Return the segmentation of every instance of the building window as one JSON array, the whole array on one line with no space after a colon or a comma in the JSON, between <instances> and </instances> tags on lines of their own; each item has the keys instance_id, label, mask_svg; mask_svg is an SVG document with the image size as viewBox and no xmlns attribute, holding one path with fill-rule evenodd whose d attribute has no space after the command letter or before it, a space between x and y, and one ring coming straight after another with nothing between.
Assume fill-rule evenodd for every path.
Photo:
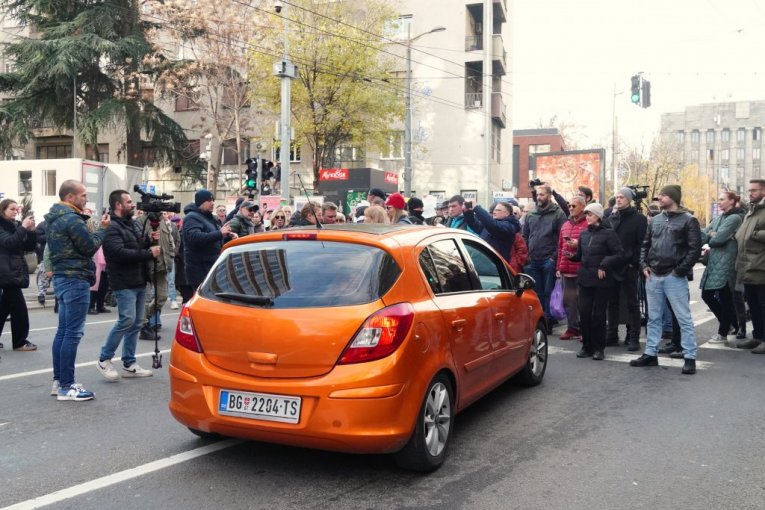
<instances>
[{"instance_id":1,"label":"building window","mask_svg":"<svg viewBox=\"0 0 765 510\"><path fill-rule=\"evenodd\" d=\"M728 161L730 158L730 150L728 149L722 149L721 152L721 159L724 161Z\"/></svg>"},{"instance_id":2,"label":"building window","mask_svg":"<svg viewBox=\"0 0 765 510\"><path fill-rule=\"evenodd\" d=\"M297 163L301 162L301 150L300 145L296 144L292 141L290 148L290 163ZM280 152L280 148L276 147L274 150L274 162L277 162L281 160Z\"/></svg>"},{"instance_id":3,"label":"building window","mask_svg":"<svg viewBox=\"0 0 765 510\"><path fill-rule=\"evenodd\" d=\"M710 129L711 130L707 130L706 137L706 144L709 145L714 144L715 140L715 134L714 130Z\"/></svg>"},{"instance_id":4,"label":"building window","mask_svg":"<svg viewBox=\"0 0 765 510\"><path fill-rule=\"evenodd\" d=\"M501 135L502 131L500 126L492 122L492 131L491 133L492 137L491 141L492 149L492 158L496 163L501 163Z\"/></svg>"},{"instance_id":5,"label":"building window","mask_svg":"<svg viewBox=\"0 0 765 510\"><path fill-rule=\"evenodd\" d=\"M529 154L531 155L539 153L547 153L551 151L551 145L549 144L538 144L536 145L529 145Z\"/></svg>"},{"instance_id":6,"label":"building window","mask_svg":"<svg viewBox=\"0 0 765 510\"><path fill-rule=\"evenodd\" d=\"M677 131L676 134L676 140L678 144L684 144L684 141L685 135L684 131Z\"/></svg>"},{"instance_id":7,"label":"building window","mask_svg":"<svg viewBox=\"0 0 765 510\"><path fill-rule=\"evenodd\" d=\"M737 131L737 142L742 143L745 141L745 128L739 128Z\"/></svg>"},{"instance_id":8,"label":"building window","mask_svg":"<svg viewBox=\"0 0 765 510\"><path fill-rule=\"evenodd\" d=\"M66 145L48 145L38 146L36 149L37 155L37 159L63 159L72 157L72 147L71 143Z\"/></svg>"},{"instance_id":9,"label":"building window","mask_svg":"<svg viewBox=\"0 0 765 510\"><path fill-rule=\"evenodd\" d=\"M401 15L399 18L388 23L384 31L390 39L405 40L410 36L410 29L412 22L412 15Z\"/></svg>"},{"instance_id":10,"label":"building window","mask_svg":"<svg viewBox=\"0 0 765 510\"><path fill-rule=\"evenodd\" d=\"M18 193L20 196L27 195L31 195L32 191L32 170L26 170L24 171L19 171L18 174L19 178L18 185Z\"/></svg>"},{"instance_id":11,"label":"building window","mask_svg":"<svg viewBox=\"0 0 765 510\"><path fill-rule=\"evenodd\" d=\"M361 149L357 147L347 146L344 146L335 148L335 160L338 162L347 162L358 161L363 159L362 153Z\"/></svg>"},{"instance_id":12,"label":"building window","mask_svg":"<svg viewBox=\"0 0 765 510\"><path fill-rule=\"evenodd\" d=\"M175 111L177 112L198 110L199 108L197 104L189 97L184 95L177 95L175 101Z\"/></svg>"},{"instance_id":13,"label":"building window","mask_svg":"<svg viewBox=\"0 0 765 510\"><path fill-rule=\"evenodd\" d=\"M739 147L738 149L737 147L737 160L740 161L744 161L745 157L745 150L743 147Z\"/></svg>"},{"instance_id":14,"label":"building window","mask_svg":"<svg viewBox=\"0 0 765 510\"><path fill-rule=\"evenodd\" d=\"M239 161L244 162L249 156L249 143L245 140L241 140L241 152L242 150L241 158L237 158L237 148L235 139L228 139L223 142L222 161L222 165L238 165Z\"/></svg>"},{"instance_id":15,"label":"building window","mask_svg":"<svg viewBox=\"0 0 765 510\"><path fill-rule=\"evenodd\" d=\"M698 163L699 159L699 151L696 149L695 149L691 151L691 161L697 163Z\"/></svg>"},{"instance_id":16,"label":"building window","mask_svg":"<svg viewBox=\"0 0 765 510\"><path fill-rule=\"evenodd\" d=\"M760 141L761 139L761 128L757 127L755 128L754 128L752 132L754 142L755 141Z\"/></svg>"},{"instance_id":17,"label":"building window","mask_svg":"<svg viewBox=\"0 0 765 510\"><path fill-rule=\"evenodd\" d=\"M109 145L107 144L98 144L98 161L101 162L105 163L109 163Z\"/></svg>"},{"instance_id":18,"label":"building window","mask_svg":"<svg viewBox=\"0 0 765 510\"><path fill-rule=\"evenodd\" d=\"M691 140L693 145L698 145L700 141L700 132L697 130L693 130L691 133Z\"/></svg>"},{"instance_id":19,"label":"building window","mask_svg":"<svg viewBox=\"0 0 765 510\"><path fill-rule=\"evenodd\" d=\"M43 170L43 196L56 196L57 194L56 170Z\"/></svg>"},{"instance_id":20,"label":"building window","mask_svg":"<svg viewBox=\"0 0 765 510\"><path fill-rule=\"evenodd\" d=\"M721 141L725 143L731 142L730 141L730 131L727 127L721 131Z\"/></svg>"},{"instance_id":21,"label":"building window","mask_svg":"<svg viewBox=\"0 0 765 510\"><path fill-rule=\"evenodd\" d=\"M730 179L729 172L729 167L727 166L722 166L720 172L720 178L723 182L727 183Z\"/></svg>"},{"instance_id":22,"label":"building window","mask_svg":"<svg viewBox=\"0 0 765 510\"><path fill-rule=\"evenodd\" d=\"M382 152L381 159L404 159L404 131L394 131L389 134L389 141L387 150Z\"/></svg>"},{"instance_id":23,"label":"building window","mask_svg":"<svg viewBox=\"0 0 765 510\"><path fill-rule=\"evenodd\" d=\"M761 148L757 147L759 148L753 148L752 151L752 159L756 161L759 161L761 158Z\"/></svg>"}]
</instances>

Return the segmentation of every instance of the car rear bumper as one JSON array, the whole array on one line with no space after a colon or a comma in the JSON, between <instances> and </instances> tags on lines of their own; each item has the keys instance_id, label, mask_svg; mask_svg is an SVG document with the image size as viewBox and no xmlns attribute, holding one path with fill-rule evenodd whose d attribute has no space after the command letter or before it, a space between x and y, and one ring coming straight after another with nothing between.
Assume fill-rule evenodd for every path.
<instances>
[{"instance_id":1,"label":"car rear bumper","mask_svg":"<svg viewBox=\"0 0 765 510\"><path fill-rule=\"evenodd\" d=\"M403 447L411 435L425 389L403 383L406 377L396 377L395 356L373 362L355 365L338 366L324 376L308 379L278 379L256 378L224 370L207 362L205 356L174 345L169 369L171 392L169 407L172 414L180 423L197 430L233 437L305 447L354 453L387 453L397 451ZM292 396L298 396L302 400L300 418L297 424L282 423L220 414L217 409L221 389Z\"/></svg>"}]
</instances>

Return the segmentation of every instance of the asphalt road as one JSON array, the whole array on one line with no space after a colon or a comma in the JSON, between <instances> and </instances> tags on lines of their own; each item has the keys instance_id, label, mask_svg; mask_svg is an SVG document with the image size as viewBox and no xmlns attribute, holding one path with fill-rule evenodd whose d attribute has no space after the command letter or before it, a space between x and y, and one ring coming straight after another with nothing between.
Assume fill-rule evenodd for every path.
<instances>
[{"instance_id":1,"label":"asphalt road","mask_svg":"<svg viewBox=\"0 0 765 510\"><path fill-rule=\"evenodd\" d=\"M0 507L29 508L45 504L58 509L147 508L180 509L237 508L289 509L294 508L502 508L598 509L671 508L762 509L765 505L765 407L761 396L765 381L765 358L740 349L700 347L698 373L694 376L680 375L681 362L662 357L659 368L631 368L626 362L635 356L620 347L607 349L605 362L576 359L579 342L565 342L552 335L550 363L543 384L531 390L505 384L457 417L449 456L443 468L427 476L400 471L390 457L347 455L235 440L209 441L198 439L174 421L167 410L169 353L164 355L164 366L151 378L108 383L93 366L101 343L116 314L90 316L78 357L77 380L98 394L92 403L59 402L50 396L50 348L57 318L49 308L30 311L32 341L41 347L36 353L10 352L10 332L4 332L0 382ZM712 336L717 329L692 283L692 309L700 344ZM163 315L166 336L159 348L168 349L177 312ZM139 364L148 369L153 343L139 341Z\"/></svg>"}]
</instances>

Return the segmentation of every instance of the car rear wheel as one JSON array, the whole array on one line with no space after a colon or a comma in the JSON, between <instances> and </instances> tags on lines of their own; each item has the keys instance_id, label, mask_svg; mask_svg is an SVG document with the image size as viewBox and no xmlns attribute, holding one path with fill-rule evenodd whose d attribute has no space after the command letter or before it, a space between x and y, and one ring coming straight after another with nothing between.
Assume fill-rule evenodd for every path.
<instances>
[{"instance_id":1,"label":"car rear wheel","mask_svg":"<svg viewBox=\"0 0 765 510\"><path fill-rule=\"evenodd\" d=\"M548 342L544 324L538 323L534 332L527 362L522 371L518 373L515 379L521 384L528 386L534 386L541 383L546 370L548 355Z\"/></svg>"},{"instance_id":2,"label":"car rear wheel","mask_svg":"<svg viewBox=\"0 0 765 510\"><path fill-rule=\"evenodd\" d=\"M408 443L401 451L396 454L396 461L400 466L414 471L427 472L437 469L444 461L451 433L454 401L452 383L445 374L438 374L431 382L426 393L418 415L415 429Z\"/></svg>"},{"instance_id":3,"label":"car rear wheel","mask_svg":"<svg viewBox=\"0 0 765 510\"><path fill-rule=\"evenodd\" d=\"M219 434L208 432L203 431L189 427L188 426L188 430L197 436L203 439L214 440L221 439L222 435L221 437Z\"/></svg>"}]
</instances>

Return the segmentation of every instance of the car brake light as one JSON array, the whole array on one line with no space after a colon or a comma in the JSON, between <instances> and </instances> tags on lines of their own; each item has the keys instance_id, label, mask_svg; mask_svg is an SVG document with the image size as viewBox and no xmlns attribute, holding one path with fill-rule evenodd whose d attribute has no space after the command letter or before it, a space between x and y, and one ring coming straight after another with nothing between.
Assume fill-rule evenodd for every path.
<instances>
[{"instance_id":1,"label":"car brake light","mask_svg":"<svg viewBox=\"0 0 765 510\"><path fill-rule=\"evenodd\" d=\"M383 358L394 352L402 343L411 329L414 317L414 309L410 303L400 303L381 310L368 317L344 351L339 360L339 364L351 364L371 361Z\"/></svg>"},{"instance_id":2,"label":"car brake light","mask_svg":"<svg viewBox=\"0 0 765 510\"><path fill-rule=\"evenodd\" d=\"M284 241L295 240L316 240L318 236L316 233L286 233L281 236Z\"/></svg>"},{"instance_id":3,"label":"car brake light","mask_svg":"<svg viewBox=\"0 0 765 510\"><path fill-rule=\"evenodd\" d=\"M202 353L202 348L198 341L194 328L189 308L185 304L181 311L178 321L174 340L184 347L195 352Z\"/></svg>"}]
</instances>

